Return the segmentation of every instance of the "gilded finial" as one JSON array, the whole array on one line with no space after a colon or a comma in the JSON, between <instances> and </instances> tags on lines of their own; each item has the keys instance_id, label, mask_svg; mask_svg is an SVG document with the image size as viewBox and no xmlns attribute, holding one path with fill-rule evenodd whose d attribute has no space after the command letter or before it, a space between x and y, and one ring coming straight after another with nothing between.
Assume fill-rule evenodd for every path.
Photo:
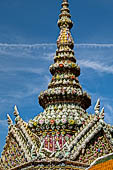
<instances>
[{"instance_id":1,"label":"gilded finial","mask_svg":"<svg viewBox=\"0 0 113 170\"><path fill-rule=\"evenodd\" d=\"M71 29L73 25L73 22L71 21L71 17L69 8L68 7L69 5L68 0L63 0L62 5L61 14L59 16L58 25L60 29L65 28Z\"/></svg>"},{"instance_id":2,"label":"gilded finial","mask_svg":"<svg viewBox=\"0 0 113 170\"><path fill-rule=\"evenodd\" d=\"M8 113L7 116L8 124L9 126L13 124L13 123L10 116L9 115Z\"/></svg>"},{"instance_id":3,"label":"gilded finial","mask_svg":"<svg viewBox=\"0 0 113 170\"><path fill-rule=\"evenodd\" d=\"M103 107L100 114L102 119L103 117L104 119L104 107Z\"/></svg>"},{"instance_id":4,"label":"gilded finial","mask_svg":"<svg viewBox=\"0 0 113 170\"><path fill-rule=\"evenodd\" d=\"M96 114L98 114L100 111L100 99L98 99L94 109Z\"/></svg>"},{"instance_id":5,"label":"gilded finial","mask_svg":"<svg viewBox=\"0 0 113 170\"><path fill-rule=\"evenodd\" d=\"M14 115L17 117L19 114L18 110L16 105L15 104L14 111Z\"/></svg>"}]
</instances>

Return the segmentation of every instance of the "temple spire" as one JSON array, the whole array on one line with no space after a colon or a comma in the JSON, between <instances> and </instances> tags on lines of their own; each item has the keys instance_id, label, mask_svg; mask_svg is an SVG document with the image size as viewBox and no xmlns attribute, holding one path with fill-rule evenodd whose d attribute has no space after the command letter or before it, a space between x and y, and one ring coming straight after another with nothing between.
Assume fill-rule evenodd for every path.
<instances>
[{"instance_id":1,"label":"temple spire","mask_svg":"<svg viewBox=\"0 0 113 170\"><path fill-rule=\"evenodd\" d=\"M91 104L91 99L89 95L84 91L83 91L78 78L80 74L80 68L76 62L76 59L74 53L73 46L74 48L74 43L73 38L72 38L70 29L72 28L73 24L71 20L71 17L69 9L69 5L67 0L63 0L62 5L61 12L59 16L58 25L60 29L60 32L57 41L57 46L56 53L54 57L54 62L50 67L50 71L52 75L52 79L48 85L48 89L44 91L41 92L39 96L39 104L44 108L44 112L34 118L34 120L29 122L29 127L34 129L38 132L44 131L45 129L48 131L52 129L52 130L56 128L57 130L62 131L62 129L76 129L82 125L87 120L88 116L86 110ZM51 150L55 151L55 144ZM58 143L57 148L59 149L60 145ZM42 145L44 145L43 141L42 140ZM48 146L46 147L50 149L48 144ZM41 149L42 151L42 146L41 147L40 151Z\"/></svg>"},{"instance_id":2,"label":"temple spire","mask_svg":"<svg viewBox=\"0 0 113 170\"><path fill-rule=\"evenodd\" d=\"M78 77L80 74L80 67L77 65L76 60L73 49L74 47L74 43L70 30L72 28L73 24L70 13L68 0L63 0L62 5L61 12L59 16L58 25L60 29L60 33L57 40L57 47L56 54L54 57L54 62L55 63L50 66L50 71L52 75L53 76L51 81L48 86L48 90L45 91L40 93L39 100L40 105L45 109L51 104L52 105L57 105L67 103L65 104L70 103L75 105L79 105L85 110L91 105L91 101L90 96L89 97L85 91L84 93L80 84L79 85Z\"/></svg>"},{"instance_id":3,"label":"temple spire","mask_svg":"<svg viewBox=\"0 0 113 170\"><path fill-rule=\"evenodd\" d=\"M64 27L65 28L67 28L71 29L73 25L73 23L70 18L71 18L70 12L69 7L68 9L69 4L67 0L63 0L62 5L61 14L59 16L58 25L60 29Z\"/></svg>"},{"instance_id":4,"label":"temple spire","mask_svg":"<svg viewBox=\"0 0 113 170\"><path fill-rule=\"evenodd\" d=\"M73 49L74 45L74 43L73 39L71 35L70 29L72 28L73 24L72 20L71 19L70 11L68 7L69 7L68 1L66 0L64 0L62 4L61 12L59 16L58 25L60 29L60 34L57 41L57 45L58 49L62 49L66 47L72 49Z\"/></svg>"}]
</instances>

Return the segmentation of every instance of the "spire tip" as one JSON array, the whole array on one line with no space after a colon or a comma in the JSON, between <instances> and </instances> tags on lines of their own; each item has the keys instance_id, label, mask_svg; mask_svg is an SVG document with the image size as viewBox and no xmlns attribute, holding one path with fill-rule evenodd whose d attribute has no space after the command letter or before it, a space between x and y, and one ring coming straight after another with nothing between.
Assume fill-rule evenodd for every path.
<instances>
[{"instance_id":1,"label":"spire tip","mask_svg":"<svg viewBox=\"0 0 113 170\"><path fill-rule=\"evenodd\" d=\"M9 115L8 113L7 116L8 124L9 126L13 124L13 123L10 116Z\"/></svg>"},{"instance_id":2,"label":"spire tip","mask_svg":"<svg viewBox=\"0 0 113 170\"><path fill-rule=\"evenodd\" d=\"M19 114L16 104L14 107L14 115L16 116L20 115Z\"/></svg>"}]
</instances>

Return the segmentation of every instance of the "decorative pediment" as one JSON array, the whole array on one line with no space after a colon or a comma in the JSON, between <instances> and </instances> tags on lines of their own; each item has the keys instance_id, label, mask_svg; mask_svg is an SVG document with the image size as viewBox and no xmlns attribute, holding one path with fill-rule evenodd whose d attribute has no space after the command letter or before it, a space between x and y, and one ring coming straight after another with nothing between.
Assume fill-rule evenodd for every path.
<instances>
[{"instance_id":1,"label":"decorative pediment","mask_svg":"<svg viewBox=\"0 0 113 170\"><path fill-rule=\"evenodd\" d=\"M93 161L100 157L107 155L108 153L112 153L113 151L113 149L108 140L106 136L106 135L102 129L99 133L98 131L98 135L97 133L92 140L87 144L85 149L83 151L82 149L77 159L80 162L91 164Z\"/></svg>"},{"instance_id":2,"label":"decorative pediment","mask_svg":"<svg viewBox=\"0 0 113 170\"><path fill-rule=\"evenodd\" d=\"M3 169L3 170L7 169L11 169L11 168L19 165L21 161L21 163L27 162L28 157L27 157L25 152L21 145L20 144L14 136L14 135L10 133L8 137L7 138L7 142L4 148L4 152L3 150L1 160L1 165Z\"/></svg>"}]
</instances>

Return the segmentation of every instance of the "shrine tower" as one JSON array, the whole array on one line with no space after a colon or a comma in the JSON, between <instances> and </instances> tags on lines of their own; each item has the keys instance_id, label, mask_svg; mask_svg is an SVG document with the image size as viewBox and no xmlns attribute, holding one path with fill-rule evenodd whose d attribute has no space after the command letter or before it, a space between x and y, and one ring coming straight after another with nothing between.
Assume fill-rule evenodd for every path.
<instances>
[{"instance_id":1,"label":"shrine tower","mask_svg":"<svg viewBox=\"0 0 113 170\"><path fill-rule=\"evenodd\" d=\"M63 0L62 5L61 12L59 16L58 25L60 32L57 41L57 46L56 53L54 57L54 63L50 67L50 71L52 75L51 81L48 85L48 89L40 93L39 98L39 104L43 107L43 111L39 114L32 120L27 123L20 117L17 107L15 105L14 111L15 119L15 123L12 122L11 117L7 115L9 127L8 135L6 138L6 143L3 150L1 158L1 170L5 170L9 169L13 170L28 169L37 169L42 170L46 169L57 170L84 170L91 167L92 162L94 166L98 161L103 160L107 157L109 160L113 159L113 127L104 122L104 108L100 109L100 100L98 99L94 109L95 114L88 114L87 111L91 104L91 98L86 91L83 91L82 87L79 82L80 68L77 63L73 48L74 48L74 42L70 31L73 26L70 13L68 0Z\"/></svg>"}]
</instances>

